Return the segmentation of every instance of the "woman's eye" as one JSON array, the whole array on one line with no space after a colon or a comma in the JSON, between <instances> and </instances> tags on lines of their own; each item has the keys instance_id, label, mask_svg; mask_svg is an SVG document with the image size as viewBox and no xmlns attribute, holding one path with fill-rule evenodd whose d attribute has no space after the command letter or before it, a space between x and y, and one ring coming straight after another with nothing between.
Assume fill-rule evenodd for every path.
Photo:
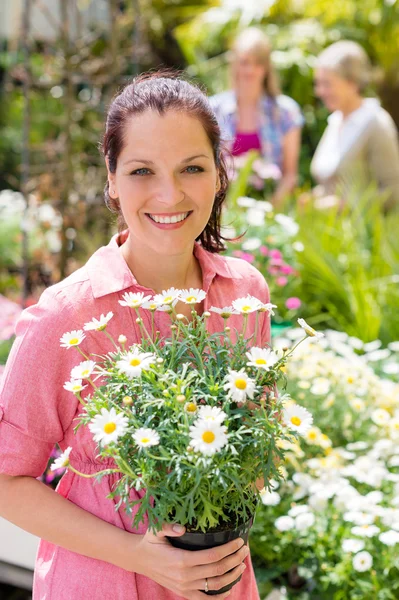
<instances>
[{"instance_id":1,"label":"woman's eye","mask_svg":"<svg viewBox=\"0 0 399 600\"><path fill-rule=\"evenodd\" d=\"M190 166L188 167L187 167L186 171L190 173L195 173L202 172L205 170L201 167L197 166Z\"/></svg>"},{"instance_id":2,"label":"woman's eye","mask_svg":"<svg viewBox=\"0 0 399 600\"><path fill-rule=\"evenodd\" d=\"M145 168L139 168L141 169L137 169L132 172L131 175L137 175L141 176L146 175L150 172L149 169Z\"/></svg>"}]
</instances>

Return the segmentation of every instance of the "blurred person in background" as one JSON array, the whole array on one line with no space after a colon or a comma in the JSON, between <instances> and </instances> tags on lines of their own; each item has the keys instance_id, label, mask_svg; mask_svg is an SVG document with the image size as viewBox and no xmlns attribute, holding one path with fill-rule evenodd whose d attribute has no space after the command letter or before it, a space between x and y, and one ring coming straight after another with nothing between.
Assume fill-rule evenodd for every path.
<instances>
[{"instance_id":1,"label":"blurred person in background","mask_svg":"<svg viewBox=\"0 0 399 600\"><path fill-rule=\"evenodd\" d=\"M319 143L311 164L311 173L320 186L317 194L328 196L336 194L344 201L355 201L374 181L382 193L381 199L386 209L399 206L399 147L397 129L392 119L375 98L365 98L363 95L371 79L371 65L367 54L360 45L352 41L340 41L331 45L320 54L317 60L315 74L315 93L332 113L329 117L327 127Z\"/></svg>"},{"instance_id":2,"label":"blurred person in background","mask_svg":"<svg viewBox=\"0 0 399 600\"><path fill-rule=\"evenodd\" d=\"M213 96L210 101L218 119L227 148L236 157L256 149L268 165L276 165L281 170L281 178L272 199L273 203L278 206L294 188L297 181L298 165L301 137L301 130L304 120L298 105L294 100L280 93L276 73L271 61L271 47L267 36L259 29L252 27L243 31L236 39L232 47L230 69L232 89Z\"/></svg>"}]
</instances>

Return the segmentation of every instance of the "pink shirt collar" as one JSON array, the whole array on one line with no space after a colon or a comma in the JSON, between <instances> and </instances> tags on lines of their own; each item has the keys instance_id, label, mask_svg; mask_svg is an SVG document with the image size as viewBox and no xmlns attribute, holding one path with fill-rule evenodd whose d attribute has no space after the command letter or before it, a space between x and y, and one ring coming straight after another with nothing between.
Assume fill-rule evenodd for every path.
<instances>
[{"instance_id":1,"label":"pink shirt collar","mask_svg":"<svg viewBox=\"0 0 399 600\"><path fill-rule=\"evenodd\" d=\"M114 235L107 246L102 247L93 254L86 264L94 298L98 298L133 287L143 290L149 291L138 283L123 257L119 248L126 240L128 236L128 229L118 234ZM216 275L226 278L235 279L242 279L243 277L239 272L231 270L226 259L217 254L206 251L197 241L194 245L194 254L199 262L203 276L203 289L207 292Z\"/></svg>"}]
</instances>

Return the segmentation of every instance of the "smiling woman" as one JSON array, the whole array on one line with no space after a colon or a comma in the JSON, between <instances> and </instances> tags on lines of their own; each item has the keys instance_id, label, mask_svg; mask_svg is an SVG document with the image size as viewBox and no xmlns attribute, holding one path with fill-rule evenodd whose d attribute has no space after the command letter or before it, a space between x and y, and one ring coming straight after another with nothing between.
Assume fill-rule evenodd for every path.
<instances>
[{"instance_id":1,"label":"smiling woman","mask_svg":"<svg viewBox=\"0 0 399 600\"><path fill-rule=\"evenodd\" d=\"M0 403L0 515L41 538L34 580L34 600L83 600L90 589L91 600L146 600L152 598L159 600L201 600L204 590L217 591L242 577L229 593L220 593L219 598L259 600L248 548L240 538L211 550L192 552L172 547L166 537L179 537L186 529L178 524L165 526L156 536L143 524L135 530L131 516L109 495L119 480L113 469L94 485L89 478L77 478L72 467L90 476L105 468L91 434L98 434L98 422L93 433L82 427L74 434L76 420L84 409L69 389L78 382L81 399L87 397L88 387L81 380L90 376L92 367L88 360L77 366L69 348L79 345L85 355L101 356L112 350L107 339L91 335L93 330L105 329L128 348L124 368L140 370L149 356L140 353L141 329L134 316L126 318L123 306L143 306L143 320L163 337L170 335L170 316L159 306L166 303L191 319L191 303L196 302L197 312L207 311L213 306L230 306L234 299L250 294L269 304L268 286L261 274L245 261L218 256L224 245L220 232L220 215L227 188L227 178L221 151L219 125L206 97L197 87L180 78L160 73L137 77L112 101L106 122L103 151L108 171L105 200L110 209L119 215L120 232L106 246L96 251L86 265L58 284L45 291L38 304L24 311L17 325L17 337L3 376ZM36 479L44 471L55 442L65 451L73 445L71 465L54 493ZM248 335L254 334L262 348L270 341L269 312L262 312L257 328L248 321ZM216 312L208 313L207 324L209 333L219 332L221 317ZM143 490L130 489L132 503L143 497ZM139 433L148 445L151 441L147 429ZM118 414L113 427L105 433L113 436ZM183 289L178 304L176 287Z\"/></svg>"}]
</instances>

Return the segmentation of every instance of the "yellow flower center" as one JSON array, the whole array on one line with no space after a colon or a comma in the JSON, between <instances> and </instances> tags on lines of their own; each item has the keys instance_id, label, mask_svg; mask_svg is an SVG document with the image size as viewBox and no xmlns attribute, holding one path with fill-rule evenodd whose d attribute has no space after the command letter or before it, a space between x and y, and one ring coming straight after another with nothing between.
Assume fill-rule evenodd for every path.
<instances>
[{"instance_id":1,"label":"yellow flower center","mask_svg":"<svg viewBox=\"0 0 399 600\"><path fill-rule=\"evenodd\" d=\"M188 296L186 299L186 301L190 303L192 302L196 302L196 297L194 296Z\"/></svg>"},{"instance_id":2,"label":"yellow flower center","mask_svg":"<svg viewBox=\"0 0 399 600\"><path fill-rule=\"evenodd\" d=\"M259 365L263 365L267 364L267 361L263 358L257 358L255 361L255 363Z\"/></svg>"},{"instance_id":3,"label":"yellow flower center","mask_svg":"<svg viewBox=\"0 0 399 600\"><path fill-rule=\"evenodd\" d=\"M141 442L142 444L146 444L150 442L150 438L146 437L142 437L144 438L141 438Z\"/></svg>"},{"instance_id":4,"label":"yellow flower center","mask_svg":"<svg viewBox=\"0 0 399 600\"><path fill-rule=\"evenodd\" d=\"M150 310L156 310L157 308L157 304L153 303L150 305Z\"/></svg>"},{"instance_id":5,"label":"yellow flower center","mask_svg":"<svg viewBox=\"0 0 399 600\"><path fill-rule=\"evenodd\" d=\"M104 427L104 431L106 434L110 434L114 432L116 429L116 424L113 422L108 422L110 423L106 423Z\"/></svg>"},{"instance_id":6,"label":"yellow flower center","mask_svg":"<svg viewBox=\"0 0 399 600\"><path fill-rule=\"evenodd\" d=\"M251 306L245 305L247 306L243 306L242 309L243 312L247 312L251 310Z\"/></svg>"},{"instance_id":7,"label":"yellow flower center","mask_svg":"<svg viewBox=\"0 0 399 600\"><path fill-rule=\"evenodd\" d=\"M74 386L73 387L73 392L79 392L81 390L81 386L80 385L76 385Z\"/></svg>"},{"instance_id":8,"label":"yellow flower center","mask_svg":"<svg viewBox=\"0 0 399 600\"><path fill-rule=\"evenodd\" d=\"M214 442L215 438L215 434L211 431L205 431L202 435L202 440L206 443L210 444L210 443Z\"/></svg>"},{"instance_id":9,"label":"yellow flower center","mask_svg":"<svg viewBox=\"0 0 399 600\"><path fill-rule=\"evenodd\" d=\"M84 378L88 376L89 374L89 370L87 369L83 371L82 372L82 377Z\"/></svg>"},{"instance_id":10,"label":"yellow flower center","mask_svg":"<svg viewBox=\"0 0 399 600\"><path fill-rule=\"evenodd\" d=\"M79 343L79 339L77 338L72 338L71 340L70 338L69 344L71 345L75 345Z\"/></svg>"},{"instance_id":11,"label":"yellow flower center","mask_svg":"<svg viewBox=\"0 0 399 600\"><path fill-rule=\"evenodd\" d=\"M237 380L236 378L235 384L236 388L237 388L241 390L245 390L247 386L247 382L246 380L242 378L238 378Z\"/></svg>"},{"instance_id":12,"label":"yellow flower center","mask_svg":"<svg viewBox=\"0 0 399 600\"><path fill-rule=\"evenodd\" d=\"M192 402L188 403L186 408L187 412L196 412L197 408L196 404Z\"/></svg>"},{"instance_id":13,"label":"yellow flower center","mask_svg":"<svg viewBox=\"0 0 399 600\"><path fill-rule=\"evenodd\" d=\"M231 315L231 313L227 312L222 312L221 315L222 318L226 319L230 317Z\"/></svg>"},{"instance_id":14,"label":"yellow flower center","mask_svg":"<svg viewBox=\"0 0 399 600\"><path fill-rule=\"evenodd\" d=\"M350 384L354 383L354 378L350 376L347 378L347 382Z\"/></svg>"},{"instance_id":15,"label":"yellow flower center","mask_svg":"<svg viewBox=\"0 0 399 600\"><path fill-rule=\"evenodd\" d=\"M308 433L308 438L312 440L315 440L317 437L317 433L312 431Z\"/></svg>"},{"instance_id":16,"label":"yellow flower center","mask_svg":"<svg viewBox=\"0 0 399 600\"><path fill-rule=\"evenodd\" d=\"M292 416L294 417L291 417L291 423L296 426L297 426L301 425L301 421L302 422L300 418L296 416Z\"/></svg>"},{"instance_id":17,"label":"yellow flower center","mask_svg":"<svg viewBox=\"0 0 399 600\"><path fill-rule=\"evenodd\" d=\"M98 331L103 331L106 327L107 324L106 323L102 325L101 325L98 327L97 328Z\"/></svg>"},{"instance_id":18,"label":"yellow flower center","mask_svg":"<svg viewBox=\"0 0 399 600\"><path fill-rule=\"evenodd\" d=\"M171 303L173 301L173 297L172 296L168 296L164 298L163 302L166 304Z\"/></svg>"},{"instance_id":19,"label":"yellow flower center","mask_svg":"<svg viewBox=\"0 0 399 600\"><path fill-rule=\"evenodd\" d=\"M137 366L139 366L141 362L140 359L136 358L134 358L130 360L130 365L134 367Z\"/></svg>"}]
</instances>

